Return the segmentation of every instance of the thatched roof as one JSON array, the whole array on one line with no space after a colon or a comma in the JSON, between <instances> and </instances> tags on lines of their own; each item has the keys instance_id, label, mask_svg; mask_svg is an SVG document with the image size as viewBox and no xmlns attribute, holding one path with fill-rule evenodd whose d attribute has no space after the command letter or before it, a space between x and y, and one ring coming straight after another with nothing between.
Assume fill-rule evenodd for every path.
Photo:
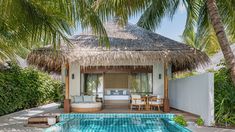
<instances>
[{"instance_id":1,"label":"thatched roof","mask_svg":"<svg viewBox=\"0 0 235 132\"><path fill-rule=\"evenodd\" d=\"M72 46L70 49L67 45L62 45L60 49L55 52L52 47L47 47L35 50L31 52L28 56L28 60L29 64L36 65L50 71L60 71L61 64L67 61L77 63L84 66L92 66L131 65L150 65L161 62L166 62L173 65L174 71L185 70L191 70L207 63L210 60L206 54L188 46L188 45L181 43L175 41L160 35L131 24L127 24L127 25L123 27L119 26L116 22L112 21L105 24L105 27L109 37L110 43L110 47L109 49L104 46L99 46L97 37L90 32L85 32L79 35L75 36L71 39Z\"/></svg>"}]
</instances>

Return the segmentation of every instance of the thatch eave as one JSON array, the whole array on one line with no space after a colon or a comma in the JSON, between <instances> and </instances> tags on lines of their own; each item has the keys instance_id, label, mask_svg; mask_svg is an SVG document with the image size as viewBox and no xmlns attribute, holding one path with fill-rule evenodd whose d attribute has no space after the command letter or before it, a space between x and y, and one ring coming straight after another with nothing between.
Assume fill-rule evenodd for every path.
<instances>
[{"instance_id":1,"label":"thatch eave","mask_svg":"<svg viewBox=\"0 0 235 132\"><path fill-rule=\"evenodd\" d=\"M79 65L86 66L109 66L132 65L152 65L157 63L161 63L165 62L173 66L173 71L192 70L199 67L204 66L210 61L206 54L198 51L185 53L186 52L182 53L178 51L172 52L150 51L110 51L94 52L80 51L80 53L85 52L83 53L87 55L80 55L73 56L68 54L64 52L55 52L52 50L38 50L40 51L35 50L29 54L27 59L30 64L35 65L47 71L51 71L60 72L62 64L66 62L74 63L78 63Z\"/></svg>"},{"instance_id":2,"label":"thatch eave","mask_svg":"<svg viewBox=\"0 0 235 132\"><path fill-rule=\"evenodd\" d=\"M99 46L98 42L98 38L90 32L75 36L71 40L72 45L71 47L64 45L61 46L59 50L55 50L51 47L42 48L34 50L29 54L27 59L29 64L35 65L45 70L49 71L53 71L60 72L62 64L66 62L75 63L84 66L102 66L139 65L151 65L164 62L172 65L174 71L191 70L199 67L204 66L209 62L209 57L204 53L186 45L175 41L133 25L128 25L122 28L112 22L105 25L110 41L110 49L103 46Z\"/></svg>"}]
</instances>

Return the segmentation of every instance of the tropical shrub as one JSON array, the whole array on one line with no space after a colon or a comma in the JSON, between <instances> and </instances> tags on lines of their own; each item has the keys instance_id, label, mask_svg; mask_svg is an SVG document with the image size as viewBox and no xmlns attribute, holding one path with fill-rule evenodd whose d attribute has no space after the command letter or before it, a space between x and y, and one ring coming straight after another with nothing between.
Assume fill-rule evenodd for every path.
<instances>
[{"instance_id":1,"label":"tropical shrub","mask_svg":"<svg viewBox=\"0 0 235 132\"><path fill-rule=\"evenodd\" d=\"M59 101L63 98L62 94L63 90L61 83L58 81L53 80L48 74L35 70L31 68L22 69L16 65L15 64L11 64L9 69L0 71L0 115L2 115L16 111L33 107L43 104L55 101Z\"/></svg>"},{"instance_id":2,"label":"tropical shrub","mask_svg":"<svg viewBox=\"0 0 235 132\"><path fill-rule=\"evenodd\" d=\"M202 118L201 117L197 119L195 123L199 126L203 126L204 124L204 122Z\"/></svg>"},{"instance_id":3,"label":"tropical shrub","mask_svg":"<svg viewBox=\"0 0 235 132\"><path fill-rule=\"evenodd\" d=\"M180 125L185 126L187 126L187 123L185 119L184 120L184 116L180 115L181 116L175 116L173 120Z\"/></svg>"},{"instance_id":4,"label":"tropical shrub","mask_svg":"<svg viewBox=\"0 0 235 132\"><path fill-rule=\"evenodd\" d=\"M229 70L226 68L221 68L219 71L215 72L215 82L214 86L215 86L214 92L215 106L215 120L217 124L228 125L235 125L235 87L230 76Z\"/></svg>"},{"instance_id":5,"label":"tropical shrub","mask_svg":"<svg viewBox=\"0 0 235 132\"><path fill-rule=\"evenodd\" d=\"M185 72L179 73L175 73L173 79L184 78L192 76L199 74L193 71L191 72Z\"/></svg>"}]
</instances>

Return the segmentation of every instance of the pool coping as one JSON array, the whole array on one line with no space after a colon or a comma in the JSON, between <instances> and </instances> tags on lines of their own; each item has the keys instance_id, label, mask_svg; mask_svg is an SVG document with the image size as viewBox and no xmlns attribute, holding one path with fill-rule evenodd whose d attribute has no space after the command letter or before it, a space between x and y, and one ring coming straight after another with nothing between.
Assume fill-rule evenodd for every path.
<instances>
[{"instance_id":1,"label":"pool coping","mask_svg":"<svg viewBox=\"0 0 235 132\"><path fill-rule=\"evenodd\" d=\"M69 113L71 114L62 114L59 116L59 120L62 121L66 121L67 119L78 118L85 118L83 117L89 118L102 117L100 116L105 117L115 117L119 118L123 116L128 117L133 117L131 116L140 117L147 117L151 118L149 117L164 118L173 119L175 115L176 114L168 113L165 114L151 113L146 114L148 113L71 113L73 114Z\"/></svg>"},{"instance_id":2,"label":"pool coping","mask_svg":"<svg viewBox=\"0 0 235 132\"><path fill-rule=\"evenodd\" d=\"M50 132L51 129L52 130L56 131L56 130L60 131L60 127L66 123L70 120L78 118L109 118L113 117L117 118L128 117L136 117L155 118L161 118L165 120L168 123L181 130L185 130L182 132L192 132L189 129L176 123L173 119L175 116L175 114L169 113L162 114L154 113L69 113L67 114L61 114L59 117L60 122L57 123L46 129L45 132ZM50 127L50 130L49 129Z\"/></svg>"}]
</instances>

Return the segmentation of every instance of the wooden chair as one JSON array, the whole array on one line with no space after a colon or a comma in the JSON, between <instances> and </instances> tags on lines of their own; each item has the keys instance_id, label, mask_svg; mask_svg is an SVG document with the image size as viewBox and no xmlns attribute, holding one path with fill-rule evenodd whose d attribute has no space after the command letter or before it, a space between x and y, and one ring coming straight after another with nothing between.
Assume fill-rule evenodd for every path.
<instances>
[{"instance_id":1,"label":"wooden chair","mask_svg":"<svg viewBox=\"0 0 235 132\"><path fill-rule=\"evenodd\" d=\"M143 97L142 99L140 95L132 95L131 98L130 110L134 109L133 108L133 106L134 106L138 107L138 111L139 110L145 106L146 105L146 101Z\"/></svg>"},{"instance_id":2,"label":"wooden chair","mask_svg":"<svg viewBox=\"0 0 235 132\"><path fill-rule=\"evenodd\" d=\"M152 111L153 109L153 108L157 107L158 109L158 111L160 111L160 107L163 107L163 98L160 97L162 96L158 96L156 97L152 97L149 102L150 108Z\"/></svg>"}]
</instances>

